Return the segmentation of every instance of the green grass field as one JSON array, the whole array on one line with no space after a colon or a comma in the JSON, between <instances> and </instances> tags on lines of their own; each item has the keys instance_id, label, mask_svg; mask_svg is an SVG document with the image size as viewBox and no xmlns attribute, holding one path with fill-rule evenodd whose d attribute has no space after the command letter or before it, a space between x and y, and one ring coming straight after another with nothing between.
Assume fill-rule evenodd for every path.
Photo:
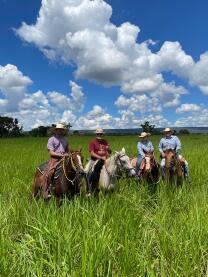
<instances>
[{"instance_id":1,"label":"green grass field","mask_svg":"<svg viewBox=\"0 0 208 277\"><path fill-rule=\"evenodd\" d=\"M145 185L139 185L129 180L123 180L119 182L119 190L113 194L101 195L99 200L80 198L70 202L65 200L61 208L57 208L55 200L45 203L42 199L29 203L28 198L31 188L35 167L46 160L48 156L46 149L46 139L32 138L8 139L0 140L0 222L1 226L0 239L0 276L208 276L208 171L207 167L208 153L208 135L191 135L182 137L183 153L189 162L191 173L192 183L174 190L166 185L161 183L154 195ZM113 150L120 150L124 145L129 156L134 156L137 152L136 148L137 136L125 137L108 137ZM72 149L82 145L85 159L88 155L87 146L91 137L69 137ZM160 138L159 136L154 136L153 141L156 150Z\"/></svg>"}]
</instances>

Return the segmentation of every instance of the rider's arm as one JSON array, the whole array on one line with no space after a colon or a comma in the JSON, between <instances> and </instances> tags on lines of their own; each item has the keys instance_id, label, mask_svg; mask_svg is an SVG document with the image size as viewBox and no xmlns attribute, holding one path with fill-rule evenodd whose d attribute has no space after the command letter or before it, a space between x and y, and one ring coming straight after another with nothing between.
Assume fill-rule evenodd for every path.
<instances>
[{"instance_id":1,"label":"rider's arm","mask_svg":"<svg viewBox=\"0 0 208 277\"><path fill-rule=\"evenodd\" d=\"M145 154L142 148L141 142L140 144L139 142L137 146L139 155L142 155L140 156L145 157Z\"/></svg>"},{"instance_id":2,"label":"rider's arm","mask_svg":"<svg viewBox=\"0 0 208 277\"><path fill-rule=\"evenodd\" d=\"M66 154L58 154L51 150L49 150L49 153L52 158L61 158L63 157L66 156ZM68 154L67 155L68 155Z\"/></svg>"},{"instance_id":3,"label":"rider's arm","mask_svg":"<svg viewBox=\"0 0 208 277\"><path fill-rule=\"evenodd\" d=\"M175 137L176 141L176 152L179 152L181 149L181 143L178 137Z\"/></svg>"},{"instance_id":4,"label":"rider's arm","mask_svg":"<svg viewBox=\"0 0 208 277\"><path fill-rule=\"evenodd\" d=\"M93 151L90 151L91 158L92 157L98 159L105 159L105 158L98 155Z\"/></svg>"},{"instance_id":5,"label":"rider's arm","mask_svg":"<svg viewBox=\"0 0 208 277\"><path fill-rule=\"evenodd\" d=\"M164 155L163 148L162 138L159 143L159 151L162 156L163 158L165 154Z\"/></svg>"}]
</instances>

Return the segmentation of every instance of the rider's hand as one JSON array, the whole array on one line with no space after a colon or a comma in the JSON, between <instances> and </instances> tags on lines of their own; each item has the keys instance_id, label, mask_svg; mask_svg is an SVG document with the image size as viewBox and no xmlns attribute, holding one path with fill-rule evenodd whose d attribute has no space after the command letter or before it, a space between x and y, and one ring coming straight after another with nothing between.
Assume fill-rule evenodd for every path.
<instances>
[{"instance_id":1,"label":"rider's hand","mask_svg":"<svg viewBox=\"0 0 208 277\"><path fill-rule=\"evenodd\" d=\"M104 161L106 161L106 157L104 157L100 158Z\"/></svg>"},{"instance_id":2,"label":"rider's hand","mask_svg":"<svg viewBox=\"0 0 208 277\"><path fill-rule=\"evenodd\" d=\"M70 154L66 153L62 155L64 157L68 157L69 155Z\"/></svg>"}]
</instances>

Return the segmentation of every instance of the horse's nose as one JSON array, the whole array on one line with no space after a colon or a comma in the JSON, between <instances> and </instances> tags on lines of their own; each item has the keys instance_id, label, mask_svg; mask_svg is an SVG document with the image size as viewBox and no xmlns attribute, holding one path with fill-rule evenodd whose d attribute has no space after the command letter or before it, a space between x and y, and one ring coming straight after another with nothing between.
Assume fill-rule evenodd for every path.
<instances>
[{"instance_id":1,"label":"horse's nose","mask_svg":"<svg viewBox=\"0 0 208 277\"><path fill-rule=\"evenodd\" d=\"M136 175L136 171L133 169L131 169L130 172L130 176L135 176Z\"/></svg>"}]
</instances>

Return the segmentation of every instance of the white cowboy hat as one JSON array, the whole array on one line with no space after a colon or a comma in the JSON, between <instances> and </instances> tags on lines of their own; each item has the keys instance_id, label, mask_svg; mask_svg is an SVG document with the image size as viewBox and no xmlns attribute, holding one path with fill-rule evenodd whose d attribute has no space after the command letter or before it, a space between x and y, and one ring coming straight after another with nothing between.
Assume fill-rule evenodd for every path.
<instances>
[{"instance_id":1,"label":"white cowboy hat","mask_svg":"<svg viewBox=\"0 0 208 277\"><path fill-rule=\"evenodd\" d=\"M143 131L139 137L142 138L149 136L150 136L150 133L144 132Z\"/></svg>"},{"instance_id":2,"label":"white cowboy hat","mask_svg":"<svg viewBox=\"0 0 208 277\"><path fill-rule=\"evenodd\" d=\"M95 132L93 133L100 134L104 134L104 132L102 128L97 128Z\"/></svg>"},{"instance_id":3,"label":"white cowboy hat","mask_svg":"<svg viewBox=\"0 0 208 277\"><path fill-rule=\"evenodd\" d=\"M166 128L162 131L165 132L173 132L171 128Z\"/></svg>"},{"instance_id":4,"label":"white cowboy hat","mask_svg":"<svg viewBox=\"0 0 208 277\"><path fill-rule=\"evenodd\" d=\"M55 130L56 129L60 129L67 130L67 128L64 124L60 123L56 124Z\"/></svg>"}]
</instances>

